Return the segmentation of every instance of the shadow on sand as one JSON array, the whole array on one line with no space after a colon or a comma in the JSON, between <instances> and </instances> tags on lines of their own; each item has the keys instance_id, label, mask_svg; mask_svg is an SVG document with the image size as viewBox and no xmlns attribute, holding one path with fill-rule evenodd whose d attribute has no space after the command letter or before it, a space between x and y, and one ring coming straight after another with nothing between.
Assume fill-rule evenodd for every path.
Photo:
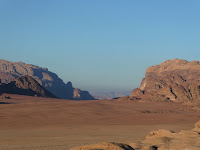
<instances>
[{"instance_id":1,"label":"shadow on sand","mask_svg":"<svg viewBox=\"0 0 200 150\"><path fill-rule=\"evenodd\" d=\"M11 102L0 102L0 104L14 104Z\"/></svg>"}]
</instances>

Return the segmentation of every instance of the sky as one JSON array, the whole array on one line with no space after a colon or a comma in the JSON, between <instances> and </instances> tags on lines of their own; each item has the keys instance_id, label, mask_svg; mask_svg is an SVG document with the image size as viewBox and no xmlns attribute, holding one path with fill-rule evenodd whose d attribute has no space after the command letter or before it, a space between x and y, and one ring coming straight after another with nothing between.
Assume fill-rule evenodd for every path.
<instances>
[{"instance_id":1,"label":"sky","mask_svg":"<svg viewBox=\"0 0 200 150\"><path fill-rule=\"evenodd\" d=\"M145 71L147 67L158 64L166 60L177 58L189 60L200 60L200 0L125 0L38 0L0 0L0 58L14 62L21 61L30 64L46 67L51 71L54 72L66 82L72 81L73 85L82 89L92 91L122 91L131 90L139 86L142 79L145 75Z\"/></svg>"}]
</instances>

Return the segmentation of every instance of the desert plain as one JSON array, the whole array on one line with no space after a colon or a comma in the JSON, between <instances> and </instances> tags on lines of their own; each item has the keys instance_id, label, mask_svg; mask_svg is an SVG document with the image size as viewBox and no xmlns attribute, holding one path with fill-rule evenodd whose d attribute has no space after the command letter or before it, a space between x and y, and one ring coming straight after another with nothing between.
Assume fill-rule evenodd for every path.
<instances>
[{"instance_id":1,"label":"desert plain","mask_svg":"<svg viewBox=\"0 0 200 150\"><path fill-rule=\"evenodd\" d=\"M114 142L127 143L127 144L141 140L143 140L148 133L153 130L164 129L172 130L178 132L181 130L191 130L196 122L200 120L200 115L199 111L192 109L192 106L186 106L181 103L171 102L161 102L139 101L99 100L87 100L83 101L75 100L66 100L50 98L45 98L26 96L3 94L8 95L12 98L10 99L0 99L0 150L67 150L71 148L88 144L94 144L104 142Z\"/></svg>"}]
</instances>

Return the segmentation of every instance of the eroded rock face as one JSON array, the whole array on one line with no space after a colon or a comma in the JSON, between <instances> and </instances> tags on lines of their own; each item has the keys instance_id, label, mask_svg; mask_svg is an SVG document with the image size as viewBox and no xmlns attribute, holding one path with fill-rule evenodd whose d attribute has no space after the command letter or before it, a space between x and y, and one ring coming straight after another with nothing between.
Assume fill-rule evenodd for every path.
<instances>
[{"instance_id":1,"label":"eroded rock face","mask_svg":"<svg viewBox=\"0 0 200 150\"><path fill-rule=\"evenodd\" d=\"M17 75L12 74L4 72L0 72L0 78L2 83L8 83L12 81L18 77Z\"/></svg>"},{"instance_id":2,"label":"eroded rock face","mask_svg":"<svg viewBox=\"0 0 200 150\"><path fill-rule=\"evenodd\" d=\"M25 95L34 96L45 97L56 98L55 96L45 89L35 80L32 77L28 76L20 76L20 77L11 82L7 84L0 84L0 94L4 93L15 94Z\"/></svg>"},{"instance_id":3,"label":"eroded rock face","mask_svg":"<svg viewBox=\"0 0 200 150\"><path fill-rule=\"evenodd\" d=\"M73 93L74 89L71 83L72 82L65 84L62 79L61 79L54 73L47 70L49 69L29 64L26 64L22 62L12 62L0 59L0 79L1 79L3 83L8 83L14 80L15 78L26 75L30 76L33 78L41 85L46 89L52 93L57 97L59 98L70 99L75 99L72 97L74 97ZM83 97L86 99L94 99L89 93L89 95L88 97L80 95L81 99Z\"/></svg>"},{"instance_id":4,"label":"eroded rock face","mask_svg":"<svg viewBox=\"0 0 200 150\"><path fill-rule=\"evenodd\" d=\"M142 97L144 99L159 101L166 100L179 101L187 103L198 104L200 101L200 62L198 61L193 61L189 62L185 60L179 59L174 59L172 60L168 60L164 62L159 65L152 66L147 68L145 76L141 83L140 89L142 90L144 94ZM134 90L131 94L131 96L135 94Z\"/></svg>"}]
</instances>

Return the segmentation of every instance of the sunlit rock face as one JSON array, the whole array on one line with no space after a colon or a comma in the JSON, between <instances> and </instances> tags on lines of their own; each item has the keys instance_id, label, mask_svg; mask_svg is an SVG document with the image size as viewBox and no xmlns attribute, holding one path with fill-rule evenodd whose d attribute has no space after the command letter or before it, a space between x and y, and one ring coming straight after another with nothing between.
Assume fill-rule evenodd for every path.
<instances>
[{"instance_id":1,"label":"sunlit rock face","mask_svg":"<svg viewBox=\"0 0 200 150\"><path fill-rule=\"evenodd\" d=\"M187 150L185 149L192 150L198 150L200 146L200 142L199 121L196 125L194 129L190 130L183 130L177 133L169 130L161 129L157 131L151 131L146 137L144 141L141 141L137 143L131 143L130 145L135 149L147 150L153 149L158 150L156 149L165 150Z\"/></svg>"},{"instance_id":2,"label":"sunlit rock face","mask_svg":"<svg viewBox=\"0 0 200 150\"><path fill-rule=\"evenodd\" d=\"M152 131L148 134L144 140L135 142L133 143L126 144L120 143L106 142L98 144L91 145L87 145L79 147L72 148L69 150L199 150L200 144L200 133L198 129L199 129L199 122L198 122L193 130L183 130L177 133L173 131L164 129L160 129L157 131Z\"/></svg>"},{"instance_id":3,"label":"sunlit rock face","mask_svg":"<svg viewBox=\"0 0 200 150\"><path fill-rule=\"evenodd\" d=\"M30 76L34 79L41 85L46 89L59 98L70 99L74 99L74 92L73 94L74 89L71 83L72 82L65 84L62 79L61 79L54 73L50 71L49 72L47 68L44 68L30 64L26 64L22 62L12 62L0 59L0 78L3 83L8 83L14 80L15 78L26 75ZM94 99L89 93L88 97L86 96L80 96L80 98L89 99Z\"/></svg>"},{"instance_id":4,"label":"sunlit rock face","mask_svg":"<svg viewBox=\"0 0 200 150\"><path fill-rule=\"evenodd\" d=\"M131 93L130 97L134 97L141 98L142 97L144 93L143 92L140 88L135 88L137 89L134 89Z\"/></svg>"},{"instance_id":5,"label":"sunlit rock face","mask_svg":"<svg viewBox=\"0 0 200 150\"><path fill-rule=\"evenodd\" d=\"M159 101L164 100L181 101L181 102L197 104L200 102L200 62L198 61L193 61L189 62L185 60L179 59L174 59L172 60L168 60L158 65L152 66L147 68L145 76L141 83L140 89L143 93L143 95L140 91L140 96L144 99ZM139 94L134 91L130 94L133 95L137 95ZM139 90L135 91L139 93Z\"/></svg>"},{"instance_id":6,"label":"sunlit rock face","mask_svg":"<svg viewBox=\"0 0 200 150\"><path fill-rule=\"evenodd\" d=\"M72 150L134 150L132 147L126 144L119 143L109 142L105 142L103 143L91 145L87 145L79 147L69 149Z\"/></svg>"}]
</instances>

